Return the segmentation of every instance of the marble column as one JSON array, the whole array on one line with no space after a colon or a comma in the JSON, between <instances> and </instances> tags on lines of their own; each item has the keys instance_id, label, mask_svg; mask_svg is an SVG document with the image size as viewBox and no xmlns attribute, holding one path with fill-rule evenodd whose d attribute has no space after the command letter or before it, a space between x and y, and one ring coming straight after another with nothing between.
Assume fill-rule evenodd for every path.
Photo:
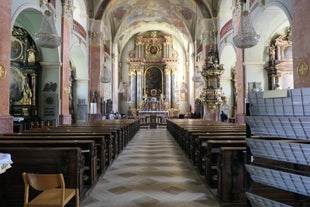
<instances>
[{"instance_id":1,"label":"marble column","mask_svg":"<svg viewBox=\"0 0 310 207\"><path fill-rule=\"evenodd\" d=\"M12 1L8 0L0 4L1 11L0 16L0 23L1 21L0 28L1 33L0 50L0 86L1 90L0 109L0 133L13 133L13 117L9 113L9 101L10 93L9 89L10 75L10 65L11 43L11 13Z\"/></svg>"},{"instance_id":2,"label":"marble column","mask_svg":"<svg viewBox=\"0 0 310 207\"><path fill-rule=\"evenodd\" d=\"M139 105L141 101L142 103L142 98L143 94L141 93L143 93L142 88L142 76L143 78L142 73L142 69L138 71L137 72L137 104Z\"/></svg>"},{"instance_id":3,"label":"marble column","mask_svg":"<svg viewBox=\"0 0 310 207\"><path fill-rule=\"evenodd\" d=\"M71 125L72 121L71 115L69 110L70 82L69 76L71 72L70 69L70 46L71 32L72 24L71 26L73 12L71 7L72 3L71 1L64 1L62 4L63 13L62 18L62 29L61 34L62 38L61 49L61 56L62 64L60 67L60 111L59 124L62 125Z\"/></svg>"},{"instance_id":4,"label":"marble column","mask_svg":"<svg viewBox=\"0 0 310 207\"><path fill-rule=\"evenodd\" d=\"M92 21L91 25L92 25L90 37L89 54L89 85L88 90L89 88L88 98L89 108L91 104L91 102L96 101L97 104L92 104L95 108L96 115L89 115L92 116L97 116L98 112L100 112L100 98L103 95L99 93L101 92L102 94L100 79L101 75L102 68L104 64L103 46L101 40L102 35L100 31L100 22L96 21L98 20L90 20ZM92 100L91 94L94 92L98 93L97 94L97 100Z\"/></svg>"},{"instance_id":5,"label":"marble column","mask_svg":"<svg viewBox=\"0 0 310 207\"><path fill-rule=\"evenodd\" d=\"M136 96L137 98L136 93L137 84L136 81L136 71L134 70L130 70L130 84L131 96L131 100L132 108L135 108L136 110L137 103Z\"/></svg>"},{"instance_id":6,"label":"marble column","mask_svg":"<svg viewBox=\"0 0 310 207\"><path fill-rule=\"evenodd\" d=\"M171 71L169 69L165 69L165 77L166 83L165 88L166 86L165 91L165 101L169 103L169 109L171 106L170 107L171 99Z\"/></svg>"},{"instance_id":7,"label":"marble column","mask_svg":"<svg viewBox=\"0 0 310 207\"><path fill-rule=\"evenodd\" d=\"M176 69L172 69L171 72L171 106L172 108L176 108L177 107L176 105L176 101L175 101L177 97L176 95L177 93L176 76Z\"/></svg>"},{"instance_id":8,"label":"marble column","mask_svg":"<svg viewBox=\"0 0 310 207\"><path fill-rule=\"evenodd\" d=\"M243 63L244 50L242 49L236 49L237 53L236 72L236 89L237 93L236 100L237 105L236 110L236 123L244 123L245 121L245 91L246 87L245 84L245 69Z\"/></svg>"}]
</instances>

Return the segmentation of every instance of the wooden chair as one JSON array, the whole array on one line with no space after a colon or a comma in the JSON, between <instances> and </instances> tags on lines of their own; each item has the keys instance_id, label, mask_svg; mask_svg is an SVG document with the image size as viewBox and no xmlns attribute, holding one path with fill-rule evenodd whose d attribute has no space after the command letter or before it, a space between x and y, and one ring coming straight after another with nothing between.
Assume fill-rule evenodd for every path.
<instances>
[{"instance_id":1,"label":"wooden chair","mask_svg":"<svg viewBox=\"0 0 310 207\"><path fill-rule=\"evenodd\" d=\"M76 207L79 207L79 189L65 188L64 178L62 173L56 174L36 174L23 172L22 174L25 186L24 199L24 207L63 207L75 196ZM38 191L43 191L39 195L29 202L29 185L33 188Z\"/></svg>"}]
</instances>

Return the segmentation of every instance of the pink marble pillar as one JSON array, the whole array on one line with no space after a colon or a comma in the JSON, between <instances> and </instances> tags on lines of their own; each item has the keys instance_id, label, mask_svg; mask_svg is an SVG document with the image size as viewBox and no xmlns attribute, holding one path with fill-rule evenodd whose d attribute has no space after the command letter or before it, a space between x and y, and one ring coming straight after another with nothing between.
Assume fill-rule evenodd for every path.
<instances>
[{"instance_id":1,"label":"pink marble pillar","mask_svg":"<svg viewBox=\"0 0 310 207\"><path fill-rule=\"evenodd\" d=\"M236 84L237 96L236 98L235 96L237 105L236 108L236 123L244 123L245 121L245 77L245 73L244 71L245 69L243 65L243 61L244 53L243 49L237 49L236 51L237 55L236 70Z\"/></svg>"},{"instance_id":2,"label":"pink marble pillar","mask_svg":"<svg viewBox=\"0 0 310 207\"><path fill-rule=\"evenodd\" d=\"M309 14L310 6L310 0L293 0L292 3L293 18L292 25L293 53L293 58L294 80L294 88L299 88L310 87L310 74L309 70L310 64L310 44L309 42L310 28L308 25L310 21L310 12Z\"/></svg>"},{"instance_id":3,"label":"pink marble pillar","mask_svg":"<svg viewBox=\"0 0 310 207\"><path fill-rule=\"evenodd\" d=\"M59 124L62 125L71 125L72 121L71 115L69 111L69 95L70 79L69 77L71 73L70 68L70 43L71 29L70 10L68 11L66 6L64 5L63 4L64 14L63 16L62 14L62 34L61 32L62 40L61 51L62 63L60 77L61 84L60 85L60 96L61 100L60 107L61 107L59 120Z\"/></svg>"},{"instance_id":4,"label":"pink marble pillar","mask_svg":"<svg viewBox=\"0 0 310 207\"><path fill-rule=\"evenodd\" d=\"M11 8L12 4L11 0L7 0L5 3L1 3L0 6L1 11L0 16L0 23L1 21L0 28L1 33L0 50L0 62L1 66L0 71L0 86L1 90L0 107L0 133L9 133L13 132L13 117L9 113L9 92L10 70L10 65L11 43Z\"/></svg>"},{"instance_id":5,"label":"pink marble pillar","mask_svg":"<svg viewBox=\"0 0 310 207\"><path fill-rule=\"evenodd\" d=\"M98 43L93 44L89 46L90 62L90 67L89 72L90 76L89 87L89 102L93 101L90 99L92 98L91 93L95 91L97 92L97 113L100 113L100 97L102 97L103 96L102 91L100 88L101 84L100 86L101 69L103 64L103 50L101 45L96 41Z\"/></svg>"}]
</instances>

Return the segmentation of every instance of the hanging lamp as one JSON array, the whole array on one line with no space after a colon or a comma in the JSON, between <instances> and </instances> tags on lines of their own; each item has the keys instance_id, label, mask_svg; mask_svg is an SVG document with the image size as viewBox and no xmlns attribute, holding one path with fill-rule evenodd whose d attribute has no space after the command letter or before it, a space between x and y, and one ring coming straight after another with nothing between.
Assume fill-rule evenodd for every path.
<instances>
[{"instance_id":1,"label":"hanging lamp","mask_svg":"<svg viewBox=\"0 0 310 207\"><path fill-rule=\"evenodd\" d=\"M183 93L187 93L188 90L187 87L186 83L184 81L181 83L180 92Z\"/></svg>"},{"instance_id":2,"label":"hanging lamp","mask_svg":"<svg viewBox=\"0 0 310 207\"><path fill-rule=\"evenodd\" d=\"M241 0L240 3L241 10L240 21L237 29L236 36L233 37L233 42L237 48L249 48L254 46L259 42L260 36L261 35L257 34L254 28L251 20L249 11L247 10L243 10L243 0Z\"/></svg>"},{"instance_id":3,"label":"hanging lamp","mask_svg":"<svg viewBox=\"0 0 310 207\"><path fill-rule=\"evenodd\" d=\"M118 93L125 93L126 91L125 87L126 83L122 81L120 81L118 89Z\"/></svg>"},{"instance_id":4,"label":"hanging lamp","mask_svg":"<svg viewBox=\"0 0 310 207\"><path fill-rule=\"evenodd\" d=\"M105 66L103 68L101 80L101 83L110 83L111 81L111 73L109 69Z\"/></svg>"},{"instance_id":5,"label":"hanging lamp","mask_svg":"<svg viewBox=\"0 0 310 207\"><path fill-rule=\"evenodd\" d=\"M61 41L61 37L58 36L56 32L55 24L53 15L52 14L49 10L45 10L44 14L39 32L35 34L34 40L38 46L46 48L56 48L60 45Z\"/></svg>"},{"instance_id":6,"label":"hanging lamp","mask_svg":"<svg viewBox=\"0 0 310 207\"><path fill-rule=\"evenodd\" d=\"M194 73L194 75L192 77L192 81L198 83L202 82L203 80L201 76L202 75L199 75L197 74L199 70L199 66L195 66Z\"/></svg>"}]
</instances>

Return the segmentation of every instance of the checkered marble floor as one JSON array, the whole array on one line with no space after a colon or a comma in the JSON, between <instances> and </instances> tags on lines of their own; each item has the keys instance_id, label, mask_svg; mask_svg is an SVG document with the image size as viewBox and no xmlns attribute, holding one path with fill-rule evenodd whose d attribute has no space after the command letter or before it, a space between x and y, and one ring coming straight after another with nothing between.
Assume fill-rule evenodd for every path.
<instances>
[{"instance_id":1,"label":"checkered marble floor","mask_svg":"<svg viewBox=\"0 0 310 207\"><path fill-rule=\"evenodd\" d=\"M166 128L158 128L156 129L141 129L123 151L112 164L104 176L98 182L87 198L81 202L81 207L216 207L220 206L212 194L204 184L197 172L185 156Z\"/></svg>"}]
</instances>

